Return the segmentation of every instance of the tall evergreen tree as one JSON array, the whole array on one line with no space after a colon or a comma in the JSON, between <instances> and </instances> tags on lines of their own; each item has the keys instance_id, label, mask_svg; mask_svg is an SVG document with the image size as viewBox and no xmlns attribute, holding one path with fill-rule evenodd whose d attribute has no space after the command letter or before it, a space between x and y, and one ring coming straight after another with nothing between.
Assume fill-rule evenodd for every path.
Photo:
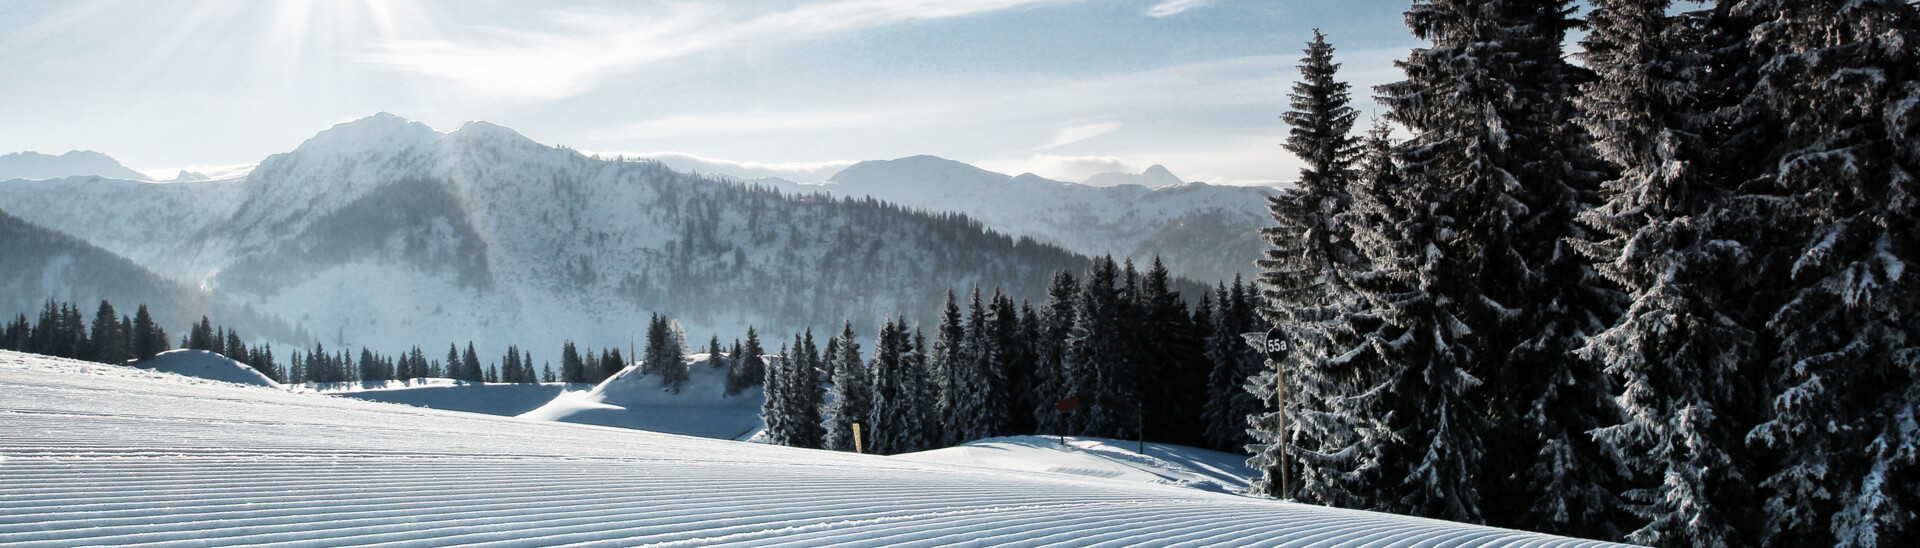
<instances>
[{"instance_id":1,"label":"tall evergreen tree","mask_svg":"<svg viewBox=\"0 0 1920 548\"><path fill-rule=\"evenodd\" d=\"M117 364L123 362L128 358L127 353L128 346L125 333L121 331L120 318L108 301L102 300L93 321L91 336L94 353L88 359L104 363Z\"/></svg>"},{"instance_id":2,"label":"tall evergreen tree","mask_svg":"<svg viewBox=\"0 0 1920 548\"><path fill-rule=\"evenodd\" d=\"M1069 271L1062 270L1054 273L1047 289L1047 297L1039 309L1037 333L1032 343L1035 365L1032 384L1035 395L1033 413L1038 434L1064 434L1072 430L1065 412L1059 411L1059 403L1073 396L1077 377L1068 369L1069 363L1066 358L1067 340L1075 324L1074 307L1079 291L1078 283ZM957 324L957 308L954 315Z\"/></svg>"},{"instance_id":3,"label":"tall evergreen tree","mask_svg":"<svg viewBox=\"0 0 1920 548\"><path fill-rule=\"evenodd\" d=\"M797 419L792 423L791 446L818 449L823 446L825 432L822 426L823 393L818 375L823 366L810 327L802 337L796 338L795 365L788 370L790 376L785 384L789 394L785 401L792 407L786 412Z\"/></svg>"},{"instance_id":4,"label":"tall evergreen tree","mask_svg":"<svg viewBox=\"0 0 1920 548\"><path fill-rule=\"evenodd\" d=\"M994 336L994 326L990 322L978 288L971 292L969 310L965 325L965 336L961 342L963 360L952 364L955 368L953 374L952 417L954 422L948 425L955 444L1002 435L1007 427L1008 413L1004 359L1007 350L999 347Z\"/></svg>"},{"instance_id":5,"label":"tall evergreen tree","mask_svg":"<svg viewBox=\"0 0 1920 548\"><path fill-rule=\"evenodd\" d=\"M838 451L851 451L855 449L853 425L871 414L871 383L865 367L861 362L859 346L849 321L844 323L840 334L829 341L833 358L831 400L825 407L823 448Z\"/></svg>"},{"instance_id":6,"label":"tall evergreen tree","mask_svg":"<svg viewBox=\"0 0 1920 548\"><path fill-rule=\"evenodd\" d=\"M1592 130L1602 157L1623 168L1620 176L1603 185L1604 203L1581 217L1605 233L1605 239L1580 247L1602 274L1627 289L1631 305L1615 323L1590 339L1584 351L1621 382L1625 423L1600 430L1600 438L1624 455L1641 488L1622 492L1644 523L1626 537L1629 542L1661 546L1721 546L1757 544L1753 466L1742 453L1743 439L1764 399L1756 365L1764 362L1771 344L1759 331L1755 311L1774 298L1767 288L1771 224L1755 214L1770 200L1750 196L1742 186L1756 175L1751 150L1764 149L1770 130L1739 115L1738 99L1753 87L1744 50L1737 45L1750 33L1746 23L1724 12L1669 15L1668 1L1604 0L1595 2L1583 56L1601 78L1584 86L1582 125Z\"/></svg>"},{"instance_id":7,"label":"tall evergreen tree","mask_svg":"<svg viewBox=\"0 0 1920 548\"><path fill-rule=\"evenodd\" d=\"M959 389L958 374L969 359L965 344L966 334L954 291L949 288L946 293L942 311L928 363L928 369L936 397L934 405L939 424L934 434L940 447L959 444L956 435L960 432L957 426L961 421L955 400Z\"/></svg>"},{"instance_id":8,"label":"tall evergreen tree","mask_svg":"<svg viewBox=\"0 0 1920 548\"><path fill-rule=\"evenodd\" d=\"M170 349L165 331L155 323L149 313L146 305L142 303L138 308L133 320L132 347L132 359L143 360Z\"/></svg>"},{"instance_id":9,"label":"tall evergreen tree","mask_svg":"<svg viewBox=\"0 0 1920 548\"><path fill-rule=\"evenodd\" d=\"M1124 324L1128 319L1123 308L1119 269L1109 256L1093 261L1081 279L1080 292L1074 303L1074 322L1066 340L1064 364L1071 383L1069 393L1081 398L1081 409L1075 412L1071 434L1119 438L1132 437L1138 399L1130 369L1129 349L1122 342L1131 330Z\"/></svg>"},{"instance_id":10,"label":"tall evergreen tree","mask_svg":"<svg viewBox=\"0 0 1920 548\"><path fill-rule=\"evenodd\" d=\"M1145 413L1142 438L1181 445L1198 446L1204 442L1205 423L1200 420L1204 412L1209 368L1205 358L1204 334L1194 325L1181 295L1171 288L1172 276L1157 257L1141 280L1136 309L1141 331L1137 334L1141 398Z\"/></svg>"},{"instance_id":11,"label":"tall evergreen tree","mask_svg":"<svg viewBox=\"0 0 1920 548\"><path fill-rule=\"evenodd\" d=\"M460 364L462 373L460 377L463 380L478 382L485 382L485 372L481 369L481 365L471 340L468 346L461 355L461 359Z\"/></svg>"},{"instance_id":12,"label":"tall evergreen tree","mask_svg":"<svg viewBox=\"0 0 1920 548\"><path fill-rule=\"evenodd\" d=\"M1774 199L1770 224L1783 232L1777 254L1793 261L1781 264L1781 299L1763 311L1766 337L1778 342L1777 353L1765 362L1775 392L1765 421L1749 433L1748 443L1767 448L1763 540L1774 545L1897 546L1920 544L1920 526L1913 513L1920 508L1920 453L1920 314L1920 287L1903 273L1920 251L1920 224L1915 197L1920 188L1920 46L1920 6L1902 1L1762 0L1735 5L1731 14L1755 23L1746 44L1756 80L1751 94L1743 98L1739 112L1780 132L1756 162L1763 172L1744 185Z\"/></svg>"},{"instance_id":13,"label":"tall evergreen tree","mask_svg":"<svg viewBox=\"0 0 1920 548\"><path fill-rule=\"evenodd\" d=\"M585 365L572 341L565 341L563 345L561 356L562 365L560 370L562 383L580 383L587 382L585 376Z\"/></svg>"}]
</instances>

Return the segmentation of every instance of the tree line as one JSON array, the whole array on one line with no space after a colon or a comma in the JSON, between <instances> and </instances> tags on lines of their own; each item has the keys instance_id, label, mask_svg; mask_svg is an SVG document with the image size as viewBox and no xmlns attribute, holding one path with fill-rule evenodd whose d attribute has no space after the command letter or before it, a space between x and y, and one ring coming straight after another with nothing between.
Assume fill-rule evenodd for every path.
<instances>
[{"instance_id":1,"label":"tree line","mask_svg":"<svg viewBox=\"0 0 1920 548\"><path fill-rule=\"evenodd\" d=\"M172 348L165 331L154 321L145 304L140 304L134 316L120 315L108 301L102 300L89 324L78 305L48 299L35 321L30 322L24 313L19 314L0 331L0 349L112 364L147 358Z\"/></svg>"},{"instance_id":2,"label":"tree line","mask_svg":"<svg viewBox=\"0 0 1920 548\"><path fill-rule=\"evenodd\" d=\"M964 300L949 289L932 335L903 318L884 321L866 355L850 321L819 346L811 329L793 337L764 368L766 440L772 444L849 451L855 449L853 424L860 423L865 452L890 454L927 450L998 436L1043 434L1133 439L1241 451L1248 441L1245 419L1259 405L1242 386L1259 371L1259 356L1241 340L1241 333L1265 329L1257 315L1252 288L1238 279L1198 298L1192 307L1168 284L1172 278L1158 260L1144 273L1106 257L1094 260L1079 278L1064 270L1053 274L1043 303L1018 302L999 290L985 295L976 287Z\"/></svg>"},{"instance_id":3,"label":"tree line","mask_svg":"<svg viewBox=\"0 0 1920 548\"><path fill-rule=\"evenodd\" d=\"M1423 0L1406 14L1410 29L1428 44L1397 63L1406 79L1373 89L1388 111L1371 132L1352 134L1357 117L1324 37L1315 32L1290 99L1288 149L1307 163L1296 186L1269 201L1277 225L1262 232L1272 246L1261 261L1262 313L1295 349L1250 384L1267 407L1254 421L1258 492L1302 501L1661 546L1906 546L1920 544L1914 513L1920 500L1920 319L1915 278L1905 274L1920 236L1914 208L1920 187L1920 16L1911 2L1721 1L1691 12L1654 0L1595 0L1584 22L1561 0ZM1585 27L1575 65L1561 48L1569 30ZM1278 373L1284 372L1286 409L1273 410Z\"/></svg>"}]
</instances>

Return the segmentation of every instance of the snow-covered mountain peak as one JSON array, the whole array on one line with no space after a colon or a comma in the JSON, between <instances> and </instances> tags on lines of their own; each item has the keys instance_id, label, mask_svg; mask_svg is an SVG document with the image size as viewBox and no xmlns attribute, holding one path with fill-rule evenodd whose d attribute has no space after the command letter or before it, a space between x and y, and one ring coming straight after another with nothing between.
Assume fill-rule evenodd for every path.
<instances>
[{"instance_id":1,"label":"snow-covered mountain peak","mask_svg":"<svg viewBox=\"0 0 1920 548\"><path fill-rule=\"evenodd\" d=\"M486 146L498 148L548 148L509 128L482 121L471 121L447 135L447 140L474 146Z\"/></svg>"},{"instance_id":2,"label":"snow-covered mountain peak","mask_svg":"<svg viewBox=\"0 0 1920 548\"><path fill-rule=\"evenodd\" d=\"M30 151L19 152L0 156L0 180L25 179L58 179L76 176L99 176L111 179L134 180L150 180L147 176L124 166L106 154L90 150L75 150L57 156Z\"/></svg>"},{"instance_id":3,"label":"snow-covered mountain peak","mask_svg":"<svg viewBox=\"0 0 1920 548\"><path fill-rule=\"evenodd\" d=\"M439 140L444 135L421 122L409 120L393 114L383 112L353 121L339 124L320 132L295 149L294 154L347 154L372 150L403 150Z\"/></svg>"},{"instance_id":4,"label":"snow-covered mountain peak","mask_svg":"<svg viewBox=\"0 0 1920 548\"><path fill-rule=\"evenodd\" d=\"M1084 183L1088 185L1104 187L1126 185L1137 185L1150 189L1156 189L1184 184L1182 180L1173 174L1163 166L1156 164L1137 174L1121 172L1112 172L1096 174L1090 177Z\"/></svg>"},{"instance_id":5,"label":"snow-covered mountain peak","mask_svg":"<svg viewBox=\"0 0 1920 548\"><path fill-rule=\"evenodd\" d=\"M868 188L885 185L916 184L920 186L950 186L958 184L973 185L1008 181L1010 177L964 163L928 155L922 155L890 160L881 160L861 162L849 167L832 177L828 181L856 188Z\"/></svg>"}]
</instances>

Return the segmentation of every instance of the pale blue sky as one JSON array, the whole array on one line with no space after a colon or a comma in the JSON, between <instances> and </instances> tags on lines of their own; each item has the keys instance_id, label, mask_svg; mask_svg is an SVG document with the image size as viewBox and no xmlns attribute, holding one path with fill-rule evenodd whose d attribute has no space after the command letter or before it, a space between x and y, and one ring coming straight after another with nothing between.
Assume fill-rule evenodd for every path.
<instances>
[{"instance_id":1,"label":"pale blue sky","mask_svg":"<svg viewBox=\"0 0 1920 548\"><path fill-rule=\"evenodd\" d=\"M1367 115L1373 111L1367 87L1397 78L1391 62L1419 44L1402 26L1403 1L1189 0L867 0L684 2L327 1L0 1L0 148L0 152L97 149L141 170L248 163L285 151L332 124L386 111L448 131L471 119L509 126L538 141L591 152L674 152L706 158L801 166L933 154L1013 174L1029 171L1069 181L1097 172L1162 164L1185 179L1243 183L1292 180L1299 166L1278 147L1287 129L1279 120L1302 48L1315 26L1327 33Z\"/></svg>"}]
</instances>

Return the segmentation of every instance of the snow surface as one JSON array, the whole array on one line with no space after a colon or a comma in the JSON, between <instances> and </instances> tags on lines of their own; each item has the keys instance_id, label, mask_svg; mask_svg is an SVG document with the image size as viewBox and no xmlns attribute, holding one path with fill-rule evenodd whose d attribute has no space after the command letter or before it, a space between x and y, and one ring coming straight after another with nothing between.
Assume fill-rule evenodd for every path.
<instances>
[{"instance_id":1,"label":"snow surface","mask_svg":"<svg viewBox=\"0 0 1920 548\"><path fill-rule=\"evenodd\" d=\"M505 416L519 415L544 405L567 391L587 391L592 385L584 383L482 383L440 378L427 378L402 381L371 381L347 383L306 383L306 387L317 392L336 396L434 409Z\"/></svg>"},{"instance_id":2,"label":"snow surface","mask_svg":"<svg viewBox=\"0 0 1920 548\"><path fill-rule=\"evenodd\" d=\"M1182 488L1053 474L991 469L432 410L215 382L126 368L0 351L0 505L0 546L289 544L494 545L978 545L1493 546L1569 547L1611 544L1431 520L1293 504Z\"/></svg>"},{"instance_id":3,"label":"snow surface","mask_svg":"<svg viewBox=\"0 0 1920 548\"><path fill-rule=\"evenodd\" d=\"M893 456L898 459L1072 475L1187 487L1223 493L1241 493L1249 486L1249 479L1260 473L1245 464L1246 456L1189 447L1153 443L1145 444L1145 454L1137 452L1138 442L1086 437L1060 437L1016 436L985 439L953 447Z\"/></svg>"},{"instance_id":4,"label":"snow surface","mask_svg":"<svg viewBox=\"0 0 1920 548\"><path fill-rule=\"evenodd\" d=\"M519 415L523 419L579 423L729 440L747 440L764 427L759 414L765 399L761 387L750 388L730 397L724 395L726 370L710 367L707 353L688 355L689 379L678 394L661 385L659 376L641 376L638 364L627 367L588 391L563 393L543 406ZM765 356L769 362L778 356Z\"/></svg>"},{"instance_id":5,"label":"snow surface","mask_svg":"<svg viewBox=\"0 0 1920 548\"><path fill-rule=\"evenodd\" d=\"M143 369L210 380L280 389L282 385L272 380L252 367L212 352L201 350L178 349L163 352L133 365Z\"/></svg>"}]
</instances>

